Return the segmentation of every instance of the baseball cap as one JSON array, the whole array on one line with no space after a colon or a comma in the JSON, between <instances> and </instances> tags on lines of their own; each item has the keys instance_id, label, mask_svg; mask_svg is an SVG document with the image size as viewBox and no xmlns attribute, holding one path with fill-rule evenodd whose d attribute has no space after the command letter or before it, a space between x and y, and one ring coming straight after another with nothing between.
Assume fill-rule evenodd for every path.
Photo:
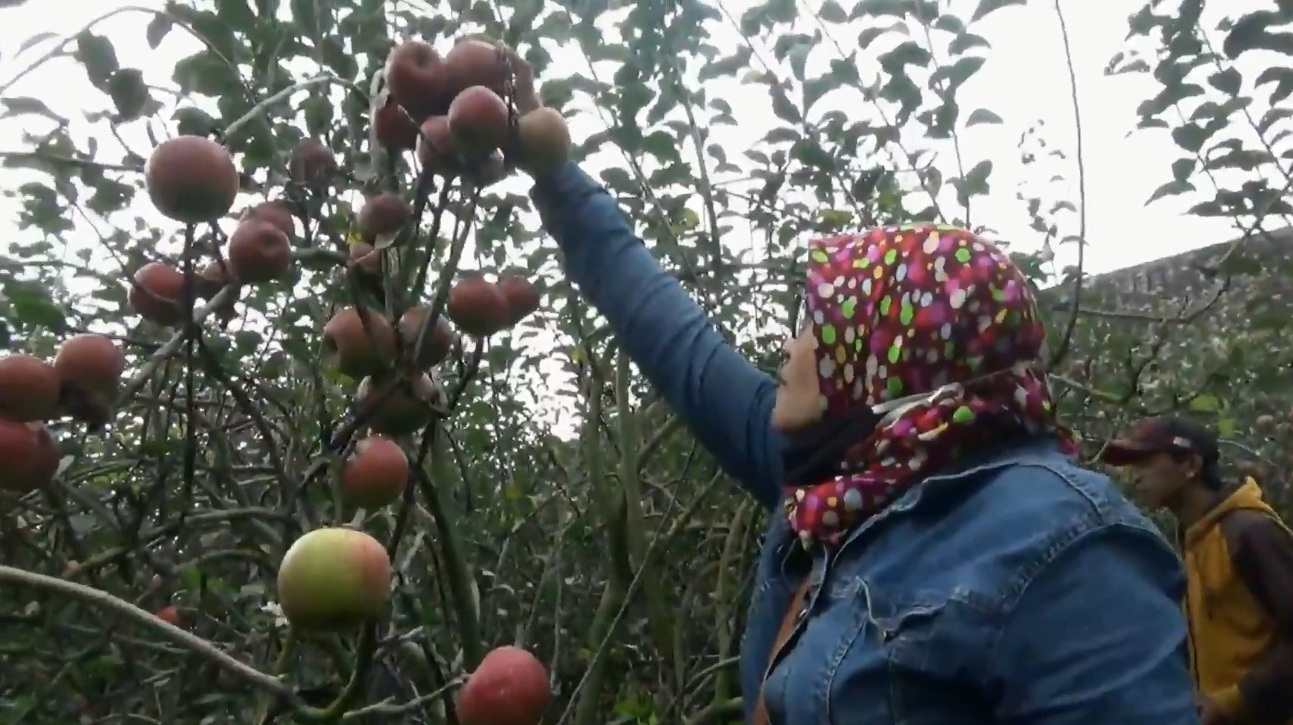
<instances>
[{"instance_id":1,"label":"baseball cap","mask_svg":"<svg viewBox=\"0 0 1293 725\"><path fill-rule=\"evenodd\" d=\"M1159 453L1193 453L1198 455L1204 464L1215 463L1219 457L1217 437L1209 428L1198 423L1180 418L1161 417L1144 420L1126 436L1110 440L1100 458L1107 464L1120 467L1134 464Z\"/></svg>"}]
</instances>

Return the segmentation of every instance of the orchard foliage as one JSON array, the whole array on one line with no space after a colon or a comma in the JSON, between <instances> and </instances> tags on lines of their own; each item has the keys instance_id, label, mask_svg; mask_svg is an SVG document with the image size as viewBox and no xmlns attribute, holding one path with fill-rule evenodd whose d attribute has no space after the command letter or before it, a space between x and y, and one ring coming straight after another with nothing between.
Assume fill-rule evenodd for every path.
<instances>
[{"instance_id":1,"label":"orchard foliage","mask_svg":"<svg viewBox=\"0 0 1293 725\"><path fill-rule=\"evenodd\" d=\"M735 664L762 514L730 484L626 359L604 323L570 288L526 194L528 181L503 167L444 167L436 109L390 115L398 84L381 72L393 48L420 37L445 58L463 36L507 43L537 70L544 104L565 116L575 141L570 155L601 177L652 250L756 364L771 369L796 309L804 240L884 222L931 218L982 227L975 203L993 191L993 160L959 143L967 127L1004 122L997 110L960 105L961 90L993 55L983 24L1019 11L1025 1L825 0L809 4L772 0L737 11L721 2L549 3L214 0L111 10L69 38L35 36L20 49L0 90L5 122L22 126L27 147L2 156L18 221L0 260L0 347L48 361L76 334L105 335L126 357L107 421L65 407L46 425L59 452L51 483L31 493L0 492L0 704L5 722L110 722L127 715L158 722L465 722L503 715L490 700L505 670L551 723L739 722ZM1052 339L1048 362L1067 417L1095 448L1130 416L1183 408L1215 421L1248 461L1289 465L1284 261L1270 234L1289 225L1291 71L1285 69L1291 14L1273 3L1205 25L1202 1L1151 2L1131 15L1127 45L1106 72L1152 74L1157 90L1140 106L1139 134L1168 133L1182 151L1153 198L1202 194L1191 215L1234 218L1236 242L1174 276L1161 293L1122 293L1083 274L1084 204L1041 183L1019 193L1043 246L1014 254L1042 288ZM208 138L232 156L239 186L231 207L158 197L145 164L159 145L181 135ZM70 57L97 92L75 118L63 118L37 96L16 94L28 73ZM331 545L330 603L283 562L296 541ZM1063 162L1082 188L1082 167L1033 129L1020 145L1021 158ZM750 108L771 109L773 125L756 143L736 142ZM379 421L378 393L400 396L410 407ZM553 134L555 114L545 110L516 132ZM169 183L220 181L216 162ZM157 60L132 68L120 59L146 45ZM1078 265L1055 270L1055 249L1077 251ZM136 20L132 33L102 30L117 16ZM239 248L251 275L227 276ZM1056 32L1056 53L1070 54L1067 34ZM497 117L488 97L472 112ZM368 206L388 193L385 217Z\"/></svg>"}]
</instances>

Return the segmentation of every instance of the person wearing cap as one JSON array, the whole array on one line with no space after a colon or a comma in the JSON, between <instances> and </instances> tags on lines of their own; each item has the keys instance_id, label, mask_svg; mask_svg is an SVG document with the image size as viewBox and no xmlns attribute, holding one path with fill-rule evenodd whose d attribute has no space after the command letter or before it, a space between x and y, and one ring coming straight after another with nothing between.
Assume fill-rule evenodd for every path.
<instances>
[{"instance_id":1,"label":"person wearing cap","mask_svg":"<svg viewBox=\"0 0 1293 725\"><path fill-rule=\"evenodd\" d=\"M1111 441L1101 455L1105 463L1133 471L1135 496L1150 509L1168 509L1175 517L1187 575L1187 590L1183 607L1188 626L1191 669L1198 689L1201 719L1204 725L1260 723L1293 723L1293 534L1264 499L1256 481L1249 477L1237 486L1227 485L1220 473L1218 443L1215 434L1202 425L1180 418L1156 418L1143 421L1130 435Z\"/></svg>"}]
</instances>

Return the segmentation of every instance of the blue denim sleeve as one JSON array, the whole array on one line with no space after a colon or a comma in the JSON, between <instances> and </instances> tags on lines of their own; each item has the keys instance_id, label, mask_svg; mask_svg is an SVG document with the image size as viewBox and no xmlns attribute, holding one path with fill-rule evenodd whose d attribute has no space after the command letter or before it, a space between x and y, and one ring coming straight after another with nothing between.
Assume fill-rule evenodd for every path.
<instances>
[{"instance_id":1,"label":"blue denim sleeve","mask_svg":"<svg viewBox=\"0 0 1293 725\"><path fill-rule=\"evenodd\" d=\"M1098 723L1136 723L1140 725L1187 725L1198 722L1185 648L1186 630L1179 604L1185 585L1179 561L1168 547L1148 534L1115 527L1094 532L1065 551L1031 582L1019 601L995 651L993 668L1002 686L997 721L1017 725L1092 725Z\"/></svg>"},{"instance_id":2,"label":"blue denim sleeve","mask_svg":"<svg viewBox=\"0 0 1293 725\"><path fill-rule=\"evenodd\" d=\"M571 162L558 174L537 180L532 195L546 228L564 252L567 273L585 298L607 319L632 360L720 465L769 510L779 503L784 439L769 428L776 383L741 356L719 333L701 309L672 276L664 272L640 238L636 237L611 194Z\"/></svg>"}]
</instances>

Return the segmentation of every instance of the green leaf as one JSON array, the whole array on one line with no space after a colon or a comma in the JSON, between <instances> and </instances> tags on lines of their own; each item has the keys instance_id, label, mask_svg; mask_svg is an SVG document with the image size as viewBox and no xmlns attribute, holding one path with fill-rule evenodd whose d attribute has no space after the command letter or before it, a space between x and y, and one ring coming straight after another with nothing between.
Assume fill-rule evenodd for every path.
<instances>
[{"instance_id":1,"label":"green leaf","mask_svg":"<svg viewBox=\"0 0 1293 725\"><path fill-rule=\"evenodd\" d=\"M958 17L950 14L942 14L937 17L932 24L933 28L956 35L963 33L966 27L964 22Z\"/></svg>"},{"instance_id":2,"label":"green leaf","mask_svg":"<svg viewBox=\"0 0 1293 725\"><path fill-rule=\"evenodd\" d=\"M104 36L98 35L86 30L76 36L76 49L72 56L84 67L90 82L97 88L106 92L111 77L120 67L115 50L110 40Z\"/></svg>"},{"instance_id":3,"label":"green leaf","mask_svg":"<svg viewBox=\"0 0 1293 725\"><path fill-rule=\"evenodd\" d=\"M21 115L41 115L62 125L67 124L67 119L57 115L41 100L28 97L11 97L7 98L0 98L0 104L5 108L0 115L0 119Z\"/></svg>"},{"instance_id":4,"label":"green leaf","mask_svg":"<svg viewBox=\"0 0 1293 725\"><path fill-rule=\"evenodd\" d=\"M192 592L200 591L202 584L202 575L195 565L191 564L187 564L175 571L184 590Z\"/></svg>"},{"instance_id":5,"label":"green leaf","mask_svg":"<svg viewBox=\"0 0 1293 725\"><path fill-rule=\"evenodd\" d=\"M848 15L840 4L835 0L825 0L818 12L818 16L823 22L838 23L844 23L848 21Z\"/></svg>"},{"instance_id":6,"label":"green leaf","mask_svg":"<svg viewBox=\"0 0 1293 725\"><path fill-rule=\"evenodd\" d=\"M28 326L38 326L59 333L66 328L66 312L51 299L48 289L37 283L12 280L4 285L3 294L10 304L14 319Z\"/></svg>"},{"instance_id":7,"label":"green leaf","mask_svg":"<svg viewBox=\"0 0 1293 725\"><path fill-rule=\"evenodd\" d=\"M821 77L806 80L803 85L803 108L805 113L809 113L818 101L826 94L840 86L839 80L832 75L826 75Z\"/></svg>"},{"instance_id":8,"label":"green leaf","mask_svg":"<svg viewBox=\"0 0 1293 725\"><path fill-rule=\"evenodd\" d=\"M937 87L944 82L947 84L945 90L946 94L952 94L970 78L979 71L985 62L984 57L972 56L962 56L949 66L942 66L938 68L931 74L929 82L931 87Z\"/></svg>"},{"instance_id":9,"label":"green leaf","mask_svg":"<svg viewBox=\"0 0 1293 725\"><path fill-rule=\"evenodd\" d=\"M1279 66L1273 66L1265 69L1256 78L1254 84L1258 87L1271 83L1276 83L1276 88L1270 93L1269 102L1273 107L1280 103L1293 94L1293 70Z\"/></svg>"},{"instance_id":10,"label":"green leaf","mask_svg":"<svg viewBox=\"0 0 1293 725\"><path fill-rule=\"evenodd\" d=\"M1197 191L1196 187L1191 183L1183 180L1174 180L1166 183L1157 188L1150 196L1145 203L1148 205L1160 199L1170 196L1176 196L1190 192Z\"/></svg>"},{"instance_id":11,"label":"green leaf","mask_svg":"<svg viewBox=\"0 0 1293 725\"><path fill-rule=\"evenodd\" d=\"M1210 153L1204 164L1204 168L1210 171L1225 169L1235 169L1247 172L1254 172L1274 161L1271 155L1263 150L1256 150L1237 148L1231 148L1219 154ZM1220 144L1211 151L1215 152L1221 145Z\"/></svg>"},{"instance_id":12,"label":"green leaf","mask_svg":"<svg viewBox=\"0 0 1293 725\"><path fill-rule=\"evenodd\" d=\"M177 62L173 72L173 79L183 93L196 93L212 97L220 98L234 94L242 95L240 79L219 56L209 51L204 50Z\"/></svg>"},{"instance_id":13,"label":"green leaf","mask_svg":"<svg viewBox=\"0 0 1293 725\"><path fill-rule=\"evenodd\" d=\"M58 34L50 32L42 32L34 35L23 42L16 51L15 55L20 55L35 46L41 43L49 40L59 38Z\"/></svg>"},{"instance_id":14,"label":"green leaf","mask_svg":"<svg viewBox=\"0 0 1293 725\"><path fill-rule=\"evenodd\" d=\"M968 171L962 179L955 179L951 182L956 189L958 202L962 207L967 206L972 197L987 194L990 190L989 177L993 167L993 161L985 159L981 161Z\"/></svg>"},{"instance_id":15,"label":"green leaf","mask_svg":"<svg viewBox=\"0 0 1293 725\"><path fill-rule=\"evenodd\" d=\"M1187 123L1172 130L1171 135L1175 143L1182 149L1188 152L1196 153L1200 151L1212 134L1204 127L1195 123Z\"/></svg>"},{"instance_id":16,"label":"green leaf","mask_svg":"<svg viewBox=\"0 0 1293 725\"><path fill-rule=\"evenodd\" d=\"M969 116L966 122L967 127L986 124L996 125L1003 123L1003 119L997 114L987 109L980 108L973 111Z\"/></svg>"},{"instance_id":17,"label":"green leaf","mask_svg":"<svg viewBox=\"0 0 1293 725\"><path fill-rule=\"evenodd\" d=\"M1003 8L1014 5L1026 5L1025 0L981 0L975 11L971 17L970 22L973 23L978 21L992 13Z\"/></svg>"},{"instance_id":18,"label":"green leaf","mask_svg":"<svg viewBox=\"0 0 1293 725\"><path fill-rule=\"evenodd\" d=\"M235 333L234 337L235 351L240 358L246 358L255 353L264 340L263 336L258 332L247 330L242 330Z\"/></svg>"},{"instance_id":19,"label":"green leaf","mask_svg":"<svg viewBox=\"0 0 1293 725\"><path fill-rule=\"evenodd\" d=\"M121 120L126 121L135 120L142 115L152 99L140 69L124 68L113 74L109 82L108 91L113 100Z\"/></svg>"},{"instance_id":20,"label":"green leaf","mask_svg":"<svg viewBox=\"0 0 1293 725\"><path fill-rule=\"evenodd\" d=\"M897 46L879 56L880 65L887 73L894 74L905 73L907 65L914 65L924 68L933 60L929 51L914 41L909 40L901 43Z\"/></svg>"},{"instance_id":21,"label":"green leaf","mask_svg":"<svg viewBox=\"0 0 1293 725\"><path fill-rule=\"evenodd\" d=\"M195 107L181 107L175 111L172 118L177 122L177 130L179 134L188 135L207 136L221 127L219 122L207 112Z\"/></svg>"},{"instance_id":22,"label":"green leaf","mask_svg":"<svg viewBox=\"0 0 1293 725\"><path fill-rule=\"evenodd\" d=\"M602 180L609 189L627 193L637 193L638 186L628 172L623 169L615 167L611 167L602 171L600 175Z\"/></svg>"},{"instance_id":23,"label":"green leaf","mask_svg":"<svg viewBox=\"0 0 1293 725\"><path fill-rule=\"evenodd\" d=\"M913 3L909 0L862 0L855 4L849 15L850 20L866 17L904 17L909 13Z\"/></svg>"},{"instance_id":24,"label":"green leaf","mask_svg":"<svg viewBox=\"0 0 1293 725\"><path fill-rule=\"evenodd\" d=\"M875 41L891 32L899 32L905 35L910 35L909 31L904 23L896 23L890 26L882 26L866 28L859 32L857 40L857 46L861 48L869 48Z\"/></svg>"},{"instance_id":25,"label":"green leaf","mask_svg":"<svg viewBox=\"0 0 1293 725\"><path fill-rule=\"evenodd\" d=\"M156 50L174 25L173 21L170 16L164 13L157 13L147 25L145 33L146 41L151 49Z\"/></svg>"},{"instance_id":26,"label":"green leaf","mask_svg":"<svg viewBox=\"0 0 1293 725\"><path fill-rule=\"evenodd\" d=\"M1184 182L1192 175L1197 167L1198 163L1197 159L1192 157L1187 157L1178 159L1172 163L1171 167L1173 178L1177 181Z\"/></svg>"},{"instance_id":27,"label":"green leaf","mask_svg":"<svg viewBox=\"0 0 1293 725\"><path fill-rule=\"evenodd\" d=\"M1241 248L1233 253L1225 256L1217 267L1217 272L1224 275L1233 276L1254 276L1262 274L1265 270L1262 262L1251 253Z\"/></svg>"},{"instance_id":28,"label":"green leaf","mask_svg":"<svg viewBox=\"0 0 1293 725\"><path fill-rule=\"evenodd\" d=\"M1190 402L1189 407L1190 411L1207 413L1218 412L1221 408L1221 403L1215 396L1203 394L1196 397Z\"/></svg>"},{"instance_id":29,"label":"green leaf","mask_svg":"<svg viewBox=\"0 0 1293 725\"><path fill-rule=\"evenodd\" d=\"M1255 50L1268 50L1289 55L1293 54L1293 33L1269 31L1272 26L1281 26L1288 22L1281 12L1265 11L1248 12L1236 21L1223 41L1222 50L1229 59L1233 60L1245 53Z\"/></svg>"},{"instance_id":30,"label":"green leaf","mask_svg":"<svg viewBox=\"0 0 1293 725\"><path fill-rule=\"evenodd\" d=\"M1217 430L1220 437L1226 439L1234 437L1237 429L1237 425L1235 420L1227 417L1219 419L1217 423Z\"/></svg>"},{"instance_id":31,"label":"green leaf","mask_svg":"<svg viewBox=\"0 0 1293 725\"><path fill-rule=\"evenodd\" d=\"M643 151L653 156L658 160L668 163L682 161L679 152L679 142L669 132L658 130L647 135L643 140L642 147Z\"/></svg>"},{"instance_id":32,"label":"green leaf","mask_svg":"<svg viewBox=\"0 0 1293 725\"><path fill-rule=\"evenodd\" d=\"M803 117L799 109L794 105L780 88L771 88L770 93L772 104L772 109L775 115L782 120L792 124L797 125L803 122Z\"/></svg>"},{"instance_id":33,"label":"green leaf","mask_svg":"<svg viewBox=\"0 0 1293 725\"><path fill-rule=\"evenodd\" d=\"M1235 96L1239 93L1242 87L1242 77L1239 71L1233 67L1229 67L1216 72L1211 75L1208 80L1209 84L1226 95Z\"/></svg>"},{"instance_id":34,"label":"green leaf","mask_svg":"<svg viewBox=\"0 0 1293 725\"><path fill-rule=\"evenodd\" d=\"M986 39L979 35L967 32L957 35L949 44L949 52L953 55L959 56L971 49L978 47L991 48L991 44Z\"/></svg>"},{"instance_id":35,"label":"green leaf","mask_svg":"<svg viewBox=\"0 0 1293 725\"><path fill-rule=\"evenodd\" d=\"M335 106L331 99L323 95L312 94L303 101L301 109L306 121L306 134L313 138L324 138L331 127Z\"/></svg>"},{"instance_id":36,"label":"green leaf","mask_svg":"<svg viewBox=\"0 0 1293 725\"><path fill-rule=\"evenodd\" d=\"M359 76L359 68L354 55L346 51L343 41L333 36L327 36L320 43L320 52L326 66L330 69L340 78L350 80Z\"/></svg>"}]
</instances>

